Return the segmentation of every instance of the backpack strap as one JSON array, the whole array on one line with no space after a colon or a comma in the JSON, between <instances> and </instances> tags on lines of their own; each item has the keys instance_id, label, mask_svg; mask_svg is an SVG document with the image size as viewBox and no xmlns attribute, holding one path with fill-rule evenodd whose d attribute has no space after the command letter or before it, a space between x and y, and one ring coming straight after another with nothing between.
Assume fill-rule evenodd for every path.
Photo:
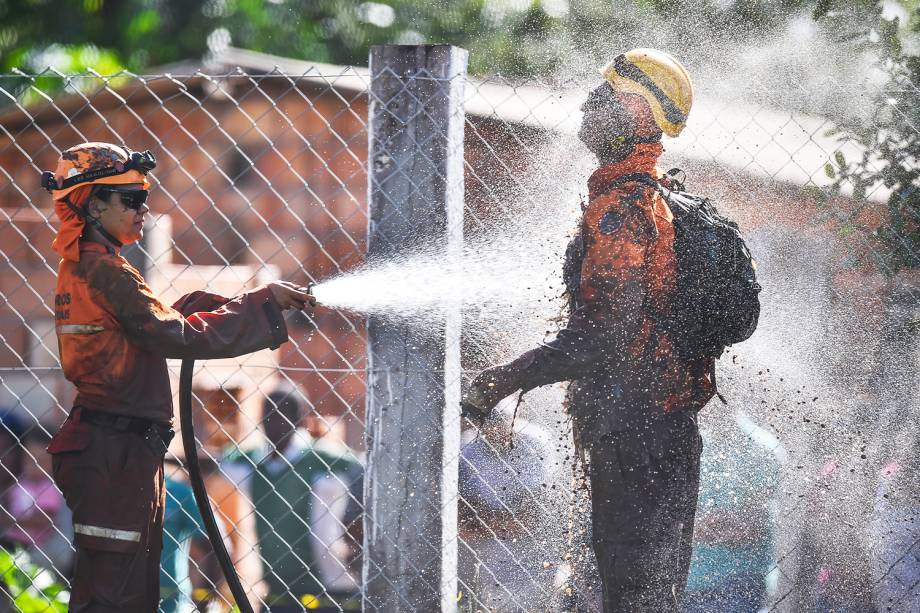
<instances>
[{"instance_id":1,"label":"backpack strap","mask_svg":"<svg viewBox=\"0 0 920 613\"><path fill-rule=\"evenodd\" d=\"M711 362L709 375L713 386L713 390L716 396L724 405L728 404L726 399L723 394L719 391L716 378L716 359L711 359Z\"/></svg>"},{"instance_id":2,"label":"backpack strap","mask_svg":"<svg viewBox=\"0 0 920 613\"><path fill-rule=\"evenodd\" d=\"M656 178L647 173L638 172L621 176L610 183L605 191L602 192L598 195L604 195L623 184L630 182L641 182L655 189L660 193L664 199L670 202L671 196L674 192L683 192L686 178L686 173L682 170L678 168L672 168L665 173L665 177L670 181L675 189L670 189L661 184Z\"/></svg>"},{"instance_id":3,"label":"backpack strap","mask_svg":"<svg viewBox=\"0 0 920 613\"><path fill-rule=\"evenodd\" d=\"M653 177L646 173L631 173L617 178L610 183L605 190L596 195L601 196L606 195L615 189L627 183L640 183L653 188L661 194L667 202L671 192L665 188ZM659 234L657 226L655 222L653 213L650 210L643 220L647 230L651 236L657 238Z\"/></svg>"},{"instance_id":4,"label":"backpack strap","mask_svg":"<svg viewBox=\"0 0 920 613\"><path fill-rule=\"evenodd\" d=\"M670 206L675 205L686 211L690 208L678 199L671 198L673 194L683 188L683 184L678 182L678 190L673 190L666 187L652 176L646 173L633 173L619 177L611 182L604 191L597 195L605 195L624 184L632 182L642 183L656 190ZM683 172L673 168L669 173L676 171Z\"/></svg>"},{"instance_id":5,"label":"backpack strap","mask_svg":"<svg viewBox=\"0 0 920 613\"><path fill-rule=\"evenodd\" d=\"M634 182L643 183L660 191L664 188L650 175L646 173L633 173L621 176L609 183L604 191L601 192L597 195L606 195L624 184Z\"/></svg>"}]
</instances>

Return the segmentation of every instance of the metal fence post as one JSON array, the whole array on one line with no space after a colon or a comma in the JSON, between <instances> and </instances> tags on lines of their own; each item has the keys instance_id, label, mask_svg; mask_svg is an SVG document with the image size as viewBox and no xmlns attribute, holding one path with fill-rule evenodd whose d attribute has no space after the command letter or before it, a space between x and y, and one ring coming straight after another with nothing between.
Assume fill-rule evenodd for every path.
<instances>
[{"instance_id":1,"label":"metal fence post","mask_svg":"<svg viewBox=\"0 0 920 613\"><path fill-rule=\"evenodd\" d=\"M365 487L364 609L370 611L455 611L457 607L457 489L460 430L460 312L448 314L443 331L434 336L405 325L370 317L368 323L369 369L367 408L368 459ZM369 166L370 225L368 259L382 259L431 239L443 245L445 258L458 257L462 248L464 111L463 92L468 55L465 50L447 45L374 46L370 55L371 84Z\"/></svg>"}]
</instances>

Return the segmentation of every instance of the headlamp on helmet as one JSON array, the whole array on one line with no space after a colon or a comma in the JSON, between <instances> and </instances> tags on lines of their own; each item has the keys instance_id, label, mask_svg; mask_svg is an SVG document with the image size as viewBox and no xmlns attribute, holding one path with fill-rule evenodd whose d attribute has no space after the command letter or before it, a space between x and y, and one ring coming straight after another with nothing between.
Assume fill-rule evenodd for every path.
<instances>
[{"instance_id":1,"label":"headlamp on helmet","mask_svg":"<svg viewBox=\"0 0 920 613\"><path fill-rule=\"evenodd\" d=\"M156 167L156 159L151 151L147 150L143 152L131 152L126 162L117 162L111 166L96 169L66 177L56 177L53 171L43 171L41 178L41 186L50 192L54 190L65 190L83 183L92 183L101 179L126 173L131 170L135 170L145 175Z\"/></svg>"}]
</instances>

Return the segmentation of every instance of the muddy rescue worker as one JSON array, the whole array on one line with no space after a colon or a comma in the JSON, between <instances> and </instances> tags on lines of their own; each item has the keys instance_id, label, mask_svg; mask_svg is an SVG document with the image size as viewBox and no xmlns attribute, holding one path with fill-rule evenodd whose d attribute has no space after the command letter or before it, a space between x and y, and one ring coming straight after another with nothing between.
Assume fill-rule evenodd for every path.
<instances>
[{"instance_id":1,"label":"muddy rescue worker","mask_svg":"<svg viewBox=\"0 0 920 613\"><path fill-rule=\"evenodd\" d=\"M657 191L635 176L646 174L664 180L656 165L662 152L661 133L674 137L682 131L692 102L692 84L684 67L668 54L652 49L636 49L618 56L601 70L606 81L587 96L579 138L598 159L601 167L588 178L589 198L577 235L567 252L566 282L571 298L569 321L553 340L523 354L513 362L487 369L476 377L464 400L465 414L480 417L510 393L565 380L572 381L567 395L578 447L587 455L592 497L593 544L603 584L605 612L675 611L688 574L692 528L697 498L701 444L696 414L713 396L712 359L684 360L677 355L672 338L681 332L664 326L675 290L676 271L672 212Z\"/></svg>"},{"instance_id":2,"label":"muddy rescue worker","mask_svg":"<svg viewBox=\"0 0 920 613\"><path fill-rule=\"evenodd\" d=\"M54 303L60 358L65 376L78 388L73 410L47 448L53 457L53 476L73 513L76 559L70 601L70 612L156 612L159 600L159 567L163 536L164 498L163 457L172 436L173 407L166 358L202 359L231 357L278 346L288 339L282 310L316 304L306 290L285 282L272 283L232 299L203 292L188 294L171 307L159 301L139 273L120 254L121 246L139 240L147 211L148 173L156 164L151 152L137 153L108 143L84 143L63 151L55 171L43 173L42 185L51 192L61 226L52 246L61 257Z\"/></svg>"}]
</instances>

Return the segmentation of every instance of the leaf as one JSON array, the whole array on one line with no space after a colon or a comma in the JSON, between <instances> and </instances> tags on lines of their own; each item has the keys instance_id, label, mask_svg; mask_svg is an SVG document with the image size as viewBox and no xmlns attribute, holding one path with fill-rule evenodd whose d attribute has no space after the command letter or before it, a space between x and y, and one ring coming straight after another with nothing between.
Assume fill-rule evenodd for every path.
<instances>
[{"instance_id":1,"label":"leaf","mask_svg":"<svg viewBox=\"0 0 920 613\"><path fill-rule=\"evenodd\" d=\"M834 158L837 164L841 168L846 168L846 163L845 158L842 152L838 150L834 154Z\"/></svg>"},{"instance_id":2,"label":"leaf","mask_svg":"<svg viewBox=\"0 0 920 613\"><path fill-rule=\"evenodd\" d=\"M857 200L864 200L866 193L866 185L863 181L859 180L855 180L853 186L853 198Z\"/></svg>"},{"instance_id":3,"label":"leaf","mask_svg":"<svg viewBox=\"0 0 920 613\"><path fill-rule=\"evenodd\" d=\"M832 164L828 162L824 167L824 171L827 177L831 179L836 179L836 172Z\"/></svg>"},{"instance_id":4,"label":"leaf","mask_svg":"<svg viewBox=\"0 0 920 613\"><path fill-rule=\"evenodd\" d=\"M814 20L818 20L826 16L830 11L832 7L832 0L818 0L815 4L812 15Z\"/></svg>"},{"instance_id":5,"label":"leaf","mask_svg":"<svg viewBox=\"0 0 920 613\"><path fill-rule=\"evenodd\" d=\"M38 589L33 581L39 574L50 572L31 563L27 555L18 549L14 554L4 551L0 551L0 579L1 587L12 599L17 611L24 613L64 613L67 609L66 599L68 594L63 586L53 583L47 585L42 589Z\"/></svg>"},{"instance_id":6,"label":"leaf","mask_svg":"<svg viewBox=\"0 0 920 613\"><path fill-rule=\"evenodd\" d=\"M825 208L829 204L833 191L833 189L822 188L813 184L809 184L802 188L801 196L803 200L812 202L817 209Z\"/></svg>"}]
</instances>

